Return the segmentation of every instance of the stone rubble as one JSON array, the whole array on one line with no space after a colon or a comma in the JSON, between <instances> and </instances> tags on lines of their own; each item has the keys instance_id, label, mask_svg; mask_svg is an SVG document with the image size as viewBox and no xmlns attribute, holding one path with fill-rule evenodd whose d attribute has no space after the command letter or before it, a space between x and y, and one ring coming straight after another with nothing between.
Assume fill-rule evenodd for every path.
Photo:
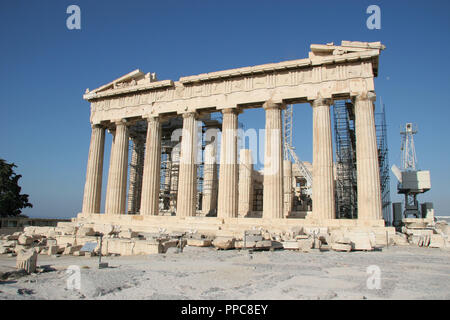
<instances>
[{"instance_id":1,"label":"stone rubble","mask_svg":"<svg viewBox=\"0 0 450 320\"><path fill-rule=\"evenodd\" d=\"M35 250L31 249L32 250L22 250L18 252L16 263L16 268L19 270L25 270L26 273L29 274L36 272L37 262L37 253Z\"/></svg>"},{"instance_id":2,"label":"stone rubble","mask_svg":"<svg viewBox=\"0 0 450 320\"><path fill-rule=\"evenodd\" d=\"M193 232L167 232L161 229L159 233L147 233L134 231L128 228L120 228L114 225L102 224L81 225L75 222L61 222L55 227L26 227L23 232L16 232L10 235L0 236L0 254L23 257L25 252L32 252L51 256L70 255L91 257L100 254L99 236L102 235L102 255L124 255L157 254L166 253L170 247L182 251L184 246L213 247L218 250L244 249L257 250L292 250L305 253L317 249L322 251L329 250L342 252L357 251L370 251L391 245L400 246L411 245L434 248L450 248L449 234L450 229L446 222L440 221L428 223L412 221L407 221L399 232L388 234L384 231L365 231L360 229L336 228L301 227L293 228L288 232L270 232L261 228L257 229L247 230L240 236L225 233L215 236ZM97 242L97 246L93 252L82 251L82 246L88 242Z\"/></svg>"},{"instance_id":3,"label":"stone rubble","mask_svg":"<svg viewBox=\"0 0 450 320\"><path fill-rule=\"evenodd\" d=\"M216 237L213 241L213 245L216 249L221 250L235 249L235 243L236 239L233 237L226 237L222 236L220 237Z\"/></svg>"},{"instance_id":4,"label":"stone rubble","mask_svg":"<svg viewBox=\"0 0 450 320\"><path fill-rule=\"evenodd\" d=\"M424 219L418 219L410 218L403 220L403 225L401 229L402 233L397 233L397 236L394 241L400 245L406 245L405 242L415 246L435 248L450 248L450 241L449 237L450 233L450 229L446 221L428 221Z\"/></svg>"}]
</instances>

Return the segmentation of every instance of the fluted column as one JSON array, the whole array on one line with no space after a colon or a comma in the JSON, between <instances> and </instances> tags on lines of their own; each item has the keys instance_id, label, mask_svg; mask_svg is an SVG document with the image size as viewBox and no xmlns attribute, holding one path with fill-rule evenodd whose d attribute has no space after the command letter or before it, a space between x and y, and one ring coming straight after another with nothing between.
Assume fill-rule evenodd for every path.
<instances>
[{"instance_id":1,"label":"fluted column","mask_svg":"<svg viewBox=\"0 0 450 320\"><path fill-rule=\"evenodd\" d=\"M335 198L334 187L333 164L333 152L330 113L330 106L332 102L330 99L326 99L318 98L312 102L313 112L313 173L312 196L312 204L313 218L320 219L335 219Z\"/></svg>"},{"instance_id":2,"label":"fluted column","mask_svg":"<svg viewBox=\"0 0 450 320\"><path fill-rule=\"evenodd\" d=\"M247 149L241 149L240 152L239 178L239 200L238 213L240 217L244 217L248 215L252 211L253 195L252 177L253 167L252 157L251 150Z\"/></svg>"},{"instance_id":3,"label":"fluted column","mask_svg":"<svg viewBox=\"0 0 450 320\"><path fill-rule=\"evenodd\" d=\"M283 190L283 156L282 133L282 121L281 114L284 104L267 101L263 106L266 114L265 135L264 177L263 204L263 218L283 218L283 203L284 199Z\"/></svg>"},{"instance_id":4,"label":"fluted column","mask_svg":"<svg viewBox=\"0 0 450 320\"><path fill-rule=\"evenodd\" d=\"M116 128L113 140L111 151L110 164L107 187L105 211L106 214L125 214L126 202L127 172L128 158L129 136L127 125L124 121L116 121Z\"/></svg>"},{"instance_id":5,"label":"fluted column","mask_svg":"<svg viewBox=\"0 0 450 320\"><path fill-rule=\"evenodd\" d=\"M218 190L217 181L217 169L216 158L217 142L214 136L211 141L206 144L204 152L204 167L203 188L202 211L206 216L217 209L217 188Z\"/></svg>"},{"instance_id":6,"label":"fluted column","mask_svg":"<svg viewBox=\"0 0 450 320\"><path fill-rule=\"evenodd\" d=\"M292 162L289 160L284 160L283 166L284 172L284 215L285 217L289 216L292 210L293 193L292 186Z\"/></svg>"},{"instance_id":7,"label":"fluted column","mask_svg":"<svg viewBox=\"0 0 450 320\"><path fill-rule=\"evenodd\" d=\"M237 189L238 178L237 145L238 109L234 108L229 108L222 110L223 115L220 163L219 176L218 212L217 216L222 218L237 217L238 215L238 187Z\"/></svg>"},{"instance_id":8,"label":"fluted column","mask_svg":"<svg viewBox=\"0 0 450 320\"><path fill-rule=\"evenodd\" d=\"M355 102L355 121L356 143L357 175L357 190L358 212L358 219L368 220L382 219L381 191L376 133L374 115L374 106L375 94L371 92L366 92L356 97Z\"/></svg>"},{"instance_id":9,"label":"fluted column","mask_svg":"<svg viewBox=\"0 0 450 320\"><path fill-rule=\"evenodd\" d=\"M159 117L148 117L147 120L148 124L146 142L142 190L140 214L143 215L158 215L159 211L160 172L161 168L161 125Z\"/></svg>"},{"instance_id":10,"label":"fluted column","mask_svg":"<svg viewBox=\"0 0 450 320\"><path fill-rule=\"evenodd\" d=\"M195 216L196 210L196 194L197 190L196 185L197 180L196 157L197 137L196 116L195 112L183 113L183 127L181 145L181 149L179 169L178 189L177 202L177 216Z\"/></svg>"},{"instance_id":11,"label":"fluted column","mask_svg":"<svg viewBox=\"0 0 450 320\"><path fill-rule=\"evenodd\" d=\"M100 213L102 180L104 151L105 131L105 127L98 125L92 125L91 139L90 144L87 168L82 210L83 213Z\"/></svg>"}]
</instances>

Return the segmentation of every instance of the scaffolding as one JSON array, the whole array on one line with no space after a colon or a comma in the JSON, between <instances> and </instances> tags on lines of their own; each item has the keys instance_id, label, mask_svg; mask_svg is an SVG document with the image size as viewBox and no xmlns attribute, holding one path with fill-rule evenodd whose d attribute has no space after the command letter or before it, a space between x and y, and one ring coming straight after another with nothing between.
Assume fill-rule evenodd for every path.
<instances>
[{"instance_id":1,"label":"scaffolding","mask_svg":"<svg viewBox=\"0 0 450 320\"><path fill-rule=\"evenodd\" d=\"M183 122L181 118L173 118L162 124L161 141L161 159L159 205L159 210L164 214L175 214L178 186L179 160L180 142L174 134L176 130L181 130Z\"/></svg>"},{"instance_id":2,"label":"scaffolding","mask_svg":"<svg viewBox=\"0 0 450 320\"><path fill-rule=\"evenodd\" d=\"M387 224L391 225L393 221L391 210L390 187L390 172L388 154L387 129L385 111L385 105L380 101L380 110L377 112L375 112L375 119L377 140L378 150L378 154L380 175L381 193L382 203L383 217Z\"/></svg>"},{"instance_id":3,"label":"scaffolding","mask_svg":"<svg viewBox=\"0 0 450 320\"><path fill-rule=\"evenodd\" d=\"M203 186L204 178L204 152L206 144L205 137L205 133L207 129L204 123L199 123L201 124L197 124L197 130L198 136L197 141L199 145L201 153L197 153L197 191L195 195L196 197L196 210L202 210L202 205L204 185Z\"/></svg>"},{"instance_id":4,"label":"scaffolding","mask_svg":"<svg viewBox=\"0 0 450 320\"><path fill-rule=\"evenodd\" d=\"M312 194L312 175L310 171L306 167L303 162L299 159L292 144L293 114L293 105L289 104L283 112L283 151L285 160L291 160L296 166L299 169L302 176L305 179L306 183L304 187L305 194L309 196Z\"/></svg>"},{"instance_id":5,"label":"scaffolding","mask_svg":"<svg viewBox=\"0 0 450 320\"><path fill-rule=\"evenodd\" d=\"M283 133L284 149L283 147L284 155L284 160L290 160L290 156L289 149L292 145L292 138L293 116L293 106L291 105L287 105L286 109L284 109L283 114Z\"/></svg>"},{"instance_id":6,"label":"scaffolding","mask_svg":"<svg viewBox=\"0 0 450 320\"><path fill-rule=\"evenodd\" d=\"M140 208L142 184L143 167L144 163L145 147L146 125L146 121L139 121L129 128L129 135L131 142L129 145L129 175L128 188L127 211L128 214L137 214L140 212Z\"/></svg>"},{"instance_id":7,"label":"scaffolding","mask_svg":"<svg viewBox=\"0 0 450 320\"><path fill-rule=\"evenodd\" d=\"M335 102L333 107L334 119L334 127L336 151L336 212L337 218L346 218L353 219L357 218L357 187L356 164L356 146L354 105L351 101L340 100ZM385 107L382 103L381 110L375 110L374 116L377 141L380 181L383 215L384 220L389 224L392 222L391 212L389 163L388 156L387 129L385 113Z\"/></svg>"},{"instance_id":8,"label":"scaffolding","mask_svg":"<svg viewBox=\"0 0 450 320\"><path fill-rule=\"evenodd\" d=\"M163 131L161 147L161 158L160 191L159 195L160 201L160 210L167 212L176 207L176 203L178 183L174 183L178 181L179 164L178 141L171 141L172 130Z\"/></svg>"},{"instance_id":9,"label":"scaffolding","mask_svg":"<svg viewBox=\"0 0 450 320\"><path fill-rule=\"evenodd\" d=\"M357 190L356 167L356 147L353 105L350 101L339 100L335 102L333 107L334 119L335 142L336 150L336 186L335 190L336 196L336 214L337 218L344 218L353 219L357 217Z\"/></svg>"}]
</instances>

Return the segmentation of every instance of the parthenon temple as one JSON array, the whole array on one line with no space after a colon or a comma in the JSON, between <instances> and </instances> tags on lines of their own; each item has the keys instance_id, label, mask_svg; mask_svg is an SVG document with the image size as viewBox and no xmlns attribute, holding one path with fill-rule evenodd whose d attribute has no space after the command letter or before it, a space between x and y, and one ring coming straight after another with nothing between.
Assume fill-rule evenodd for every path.
<instances>
[{"instance_id":1,"label":"parthenon temple","mask_svg":"<svg viewBox=\"0 0 450 320\"><path fill-rule=\"evenodd\" d=\"M90 122L92 128L82 210L75 220L80 222L107 223L128 227L137 231L152 231L164 228L170 230L199 230L230 233L258 227L276 231L282 231L297 226L373 228L384 228L380 183L380 172L374 114L375 89L374 80L378 73L379 56L384 47L380 42L362 42L342 41L341 45L327 44L311 44L308 58L293 60L182 77L177 81L157 79L156 74L135 70L94 90L87 90L83 97L90 103ZM335 164L333 158L331 107L336 101L350 101L354 112L356 147L356 171L358 216L353 219L339 217L336 212ZM304 161L303 166L312 173L311 192L307 192L307 180L301 167L285 157L283 134L283 113L287 106L308 103L312 109L313 141L312 165ZM239 120L239 115L253 108L263 108L265 113L264 157L263 170L257 170L253 151L246 146L240 133L244 126ZM105 137L108 133L112 135L104 208L102 213L102 178L104 167ZM301 129L292 129L294 135Z\"/></svg>"}]
</instances>

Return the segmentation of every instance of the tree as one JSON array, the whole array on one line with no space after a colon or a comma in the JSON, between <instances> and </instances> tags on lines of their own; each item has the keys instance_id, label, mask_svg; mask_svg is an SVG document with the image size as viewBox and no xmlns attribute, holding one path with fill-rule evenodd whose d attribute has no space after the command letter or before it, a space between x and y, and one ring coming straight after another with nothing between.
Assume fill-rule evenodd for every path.
<instances>
[{"instance_id":1,"label":"tree","mask_svg":"<svg viewBox=\"0 0 450 320\"><path fill-rule=\"evenodd\" d=\"M20 194L21 188L18 184L18 180L23 176L18 175L14 172L14 168L17 167L14 163L8 164L4 159L0 159L0 217L16 216L20 215L22 209L28 207L33 208L32 204L28 202L29 195L25 194Z\"/></svg>"}]
</instances>

